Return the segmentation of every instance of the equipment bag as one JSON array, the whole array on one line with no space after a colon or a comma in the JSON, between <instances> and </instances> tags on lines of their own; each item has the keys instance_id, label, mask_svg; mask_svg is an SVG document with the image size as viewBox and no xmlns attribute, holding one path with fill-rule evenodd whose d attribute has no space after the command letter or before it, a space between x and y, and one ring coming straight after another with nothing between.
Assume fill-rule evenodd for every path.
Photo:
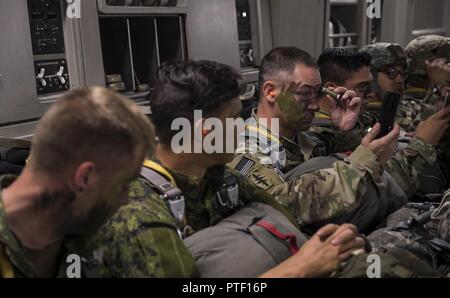
<instances>
[{"instance_id":1,"label":"equipment bag","mask_svg":"<svg viewBox=\"0 0 450 298\"><path fill-rule=\"evenodd\" d=\"M260 203L251 203L214 226L200 231L184 240L187 247L193 256L202 277L227 278L254 278L274 267L296 253L307 239L299 230L299 229L288 220L285 215L268 205Z\"/></svg>"}]
</instances>

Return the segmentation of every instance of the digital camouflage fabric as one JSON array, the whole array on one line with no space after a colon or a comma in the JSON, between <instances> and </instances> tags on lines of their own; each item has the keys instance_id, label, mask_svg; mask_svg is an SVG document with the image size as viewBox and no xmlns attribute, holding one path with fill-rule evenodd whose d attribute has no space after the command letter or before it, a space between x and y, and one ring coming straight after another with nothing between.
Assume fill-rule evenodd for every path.
<instances>
[{"instance_id":1,"label":"digital camouflage fabric","mask_svg":"<svg viewBox=\"0 0 450 298\"><path fill-rule=\"evenodd\" d=\"M159 196L144 179L140 178L131 184L129 194L130 200L129 204L123 206L101 230L88 246L88 250L95 249L94 253L90 255L91 271L95 276L129 277L200 277L195 263L178 234L176 222L166 205ZM182 192L185 198L185 204L186 226L182 227L187 237L198 231L216 224L224 218L232 214L234 210L223 208L219 203L216 196L217 192L222 186L226 169L222 166L210 168L203 179L188 177L175 171L167 169L174 178L177 186ZM239 174L231 171L237 178L239 190L239 199L242 205L255 201L269 204L289 216L282 206L275 202L271 196L255 187Z\"/></svg>"}]
</instances>

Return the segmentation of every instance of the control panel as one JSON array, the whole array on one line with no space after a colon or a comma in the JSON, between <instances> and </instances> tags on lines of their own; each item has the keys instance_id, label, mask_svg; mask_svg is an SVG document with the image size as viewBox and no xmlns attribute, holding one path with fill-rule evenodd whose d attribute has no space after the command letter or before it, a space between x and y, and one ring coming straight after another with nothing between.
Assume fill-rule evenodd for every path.
<instances>
[{"instance_id":1,"label":"control panel","mask_svg":"<svg viewBox=\"0 0 450 298\"><path fill-rule=\"evenodd\" d=\"M28 0L28 9L29 13L31 34L33 53L34 55L58 53L62 53L65 51L64 46L64 40L62 24L62 17L61 8L59 0Z\"/></svg>"},{"instance_id":2,"label":"control panel","mask_svg":"<svg viewBox=\"0 0 450 298\"><path fill-rule=\"evenodd\" d=\"M60 0L27 0L28 6L28 12L34 63L36 84L37 94L42 96L67 91L70 87L67 62L65 58L65 50L63 25L63 14Z\"/></svg>"},{"instance_id":3,"label":"control panel","mask_svg":"<svg viewBox=\"0 0 450 298\"><path fill-rule=\"evenodd\" d=\"M53 60L37 61L35 63L36 84L38 95L56 93L65 91L69 89L69 77L67 68L67 64L65 59L57 59Z\"/></svg>"}]
</instances>

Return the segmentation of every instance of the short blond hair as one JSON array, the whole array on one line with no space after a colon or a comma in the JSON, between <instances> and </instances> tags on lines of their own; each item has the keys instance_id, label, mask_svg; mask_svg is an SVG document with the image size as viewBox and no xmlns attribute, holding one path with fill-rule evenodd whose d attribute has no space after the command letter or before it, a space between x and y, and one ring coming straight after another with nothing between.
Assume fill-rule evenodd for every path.
<instances>
[{"instance_id":1,"label":"short blond hair","mask_svg":"<svg viewBox=\"0 0 450 298\"><path fill-rule=\"evenodd\" d=\"M145 150L149 155L153 152L155 144L154 128L147 116L142 113L137 105L129 99L119 94L102 87L90 87L71 91L62 96L48 111L40 120L33 138L29 164L32 169L50 174L58 174L62 172L70 165L76 165L87 160L92 160L106 167L112 161L121 157L132 157L137 150Z\"/></svg>"}]
</instances>

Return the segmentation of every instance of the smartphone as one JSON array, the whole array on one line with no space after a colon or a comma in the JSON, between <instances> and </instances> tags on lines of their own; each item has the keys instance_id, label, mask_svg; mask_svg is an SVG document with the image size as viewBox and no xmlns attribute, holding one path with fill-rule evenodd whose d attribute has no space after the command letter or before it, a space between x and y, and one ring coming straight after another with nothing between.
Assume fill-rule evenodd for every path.
<instances>
[{"instance_id":1,"label":"smartphone","mask_svg":"<svg viewBox=\"0 0 450 298\"><path fill-rule=\"evenodd\" d=\"M381 121L380 119L381 128L380 132L377 138L381 138L390 133L394 126L394 122L396 117L397 110L401 97L401 93L395 92L385 92L384 99L381 110Z\"/></svg>"}]
</instances>

